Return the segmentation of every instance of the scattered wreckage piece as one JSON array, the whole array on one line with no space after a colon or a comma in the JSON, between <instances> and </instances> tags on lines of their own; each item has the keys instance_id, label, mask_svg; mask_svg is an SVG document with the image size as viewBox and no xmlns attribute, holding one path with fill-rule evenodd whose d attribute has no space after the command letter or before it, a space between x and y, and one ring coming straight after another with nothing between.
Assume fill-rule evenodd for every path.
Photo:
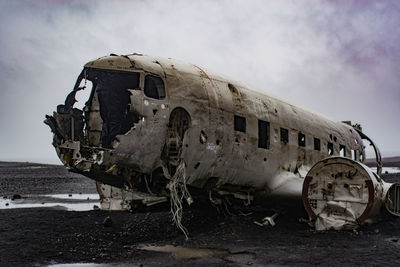
<instances>
[{"instance_id":1,"label":"scattered wreckage piece","mask_svg":"<svg viewBox=\"0 0 400 267\"><path fill-rule=\"evenodd\" d=\"M98 191L100 198L101 210L125 210L129 211L137 209L141 207L148 207L162 203L167 202L167 197L161 196L157 196L147 193L137 191L129 190L125 190L121 188L115 187L109 185L96 182L97 191Z\"/></svg>"},{"instance_id":2,"label":"scattered wreckage piece","mask_svg":"<svg viewBox=\"0 0 400 267\"><path fill-rule=\"evenodd\" d=\"M378 175L382 167L380 153L375 144L361 130L361 126L332 120L269 95L247 85L194 65L175 60L136 54L120 56L113 54L89 62L85 65L72 90L67 96L64 104L58 105L52 116L46 115L45 122L53 132L53 144L61 161L70 171L79 173L106 185L99 190L104 196L103 206L112 209L130 209L138 203L146 205L171 200L171 211L178 226L182 215L182 203L185 199L190 203L201 195L208 196L211 202L227 204L217 198L238 198L248 206L258 196L295 194L301 196L303 188L307 188L307 197L314 180L304 179L312 166L328 157L337 156L361 162L365 159L364 138L375 148ZM399 215L400 208L400 186L393 185L382 194L382 199L392 214ZM76 94L83 90L90 90L90 96L82 110L74 107ZM360 167L365 173L364 178L374 184L375 178L367 171ZM369 205L362 195L359 199L366 202L361 204ZM348 199L354 191L347 190ZM377 188L383 187L383 182L378 182ZM317 215L319 211L306 207ZM325 202L316 198L320 206ZM361 215L355 214L357 220ZM303 186L304 180L309 182ZM324 190L330 189L323 185Z\"/></svg>"},{"instance_id":3,"label":"scattered wreckage piece","mask_svg":"<svg viewBox=\"0 0 400 267\"><path fill-rule=\"evenodd\" d=\"M260 226L264 226L269 225L273 227L276 225L275 220L278 215L278 213L274 213L272 216L268 217L264 217L262 221L262 223L255 221L253 222L256 224Z\"/></svg>"}]
</instances>

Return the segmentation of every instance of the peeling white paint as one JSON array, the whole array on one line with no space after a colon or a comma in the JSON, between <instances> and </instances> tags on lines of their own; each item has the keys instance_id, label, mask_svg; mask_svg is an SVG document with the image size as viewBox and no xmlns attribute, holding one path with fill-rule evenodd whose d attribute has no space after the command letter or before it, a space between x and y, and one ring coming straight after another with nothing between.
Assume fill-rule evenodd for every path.
<instances>
[{"instance_id":1,"label":"peeling white paint","mask_svg":"<svg viewBox=\"0 0 400 267\"><path fill-rule=\"evenodd\" d=\"M207 143L207 150L214 151L212 152L217 153L218 147L216 144L211 143Z\"/></svg>"}]
</instances>

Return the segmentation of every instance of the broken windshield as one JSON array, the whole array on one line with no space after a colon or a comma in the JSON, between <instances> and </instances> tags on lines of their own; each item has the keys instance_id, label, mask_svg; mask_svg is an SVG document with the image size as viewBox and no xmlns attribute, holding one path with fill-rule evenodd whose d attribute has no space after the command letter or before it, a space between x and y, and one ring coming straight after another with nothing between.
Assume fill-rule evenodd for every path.
<instances>
[{"instance_id":1,"label":"broken windshield","mask_svg":"<svg viewBox=\"0 0 400 267\"><path fill-rule=\"evenodd\" d=\"M131 113L129 108L130 102L130 92L126 89L139 89L139 73L131 72L121 72L93 69L87 69L86 78L93 82L93 88L89 102L89 106L94 93L97 93L99 104L101 120L103 120L100 140L103 147L110 147L113 140L115 140L116 135L126 133L133 125L136 120L137 122L137 116Z\"/></svg>"},{"instance_id":2,"label":"broken windshield","mask_svg":"<svg viewBox=\"0 0 400 267\"><path fill-rule=\"evenodd\" d=\"M103 123L101 138L103 146L110 146L116 135L125 133L132 127L132 119L129 113L130 95L127 89L139 88L139 73L121 73L101 71L96 75L97 80L96 83L96 91L98 96L100 107L100 112Z\"/></svg>"}]
</instances>

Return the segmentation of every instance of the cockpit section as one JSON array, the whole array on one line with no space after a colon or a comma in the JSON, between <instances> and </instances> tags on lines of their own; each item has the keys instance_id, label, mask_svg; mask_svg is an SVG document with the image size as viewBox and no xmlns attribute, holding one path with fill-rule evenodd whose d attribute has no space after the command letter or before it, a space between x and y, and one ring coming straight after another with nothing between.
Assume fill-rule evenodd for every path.
<instances>
[{"instance_id":1,"label":"cockpit section","mask_svg":"<svg viewBox=\"0 0 400 267\"><path fill-rule=\"evenodd\" d=\"M109 170L108 174L118 176L121 170L114 172L112 167L116 164L135 166L147 166L142 161L149 164L147 171L161 155L164 130L160 126L167 124L159 122L167 119L168 109L165 101L166 95L164 80L156 74L150 73L141 69L137 70L133 69L129 71L86 66L78 77L72 91L68 94L64 103L57 106L57 110L52 116L46 115L45 123L49 126L54 134L53 143L59 157L66 167L74 171L84 171L88 177L93 170L98 169L99 173ZM138 156L146 145L154 138L158 137L159 144L154 149L160 153L150 153L151 158ZM76 108L76 98L82 95L82 90L87 94L83 108ZM104 178L99 177L99 180L104 181ZM132 173L133 169L126 172ZM140 171L136 167L135 172Z\"/></svg>"}]
</instances>

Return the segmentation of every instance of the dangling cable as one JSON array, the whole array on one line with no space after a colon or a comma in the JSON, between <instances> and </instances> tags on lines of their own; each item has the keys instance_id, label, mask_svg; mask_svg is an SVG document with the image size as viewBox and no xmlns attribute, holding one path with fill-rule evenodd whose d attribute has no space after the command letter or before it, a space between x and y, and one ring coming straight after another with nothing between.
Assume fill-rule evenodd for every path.
<instances>
[{"instance_id":1,"label":"dangling cable","mask_svg":"<svg viewBox=\"0 0 400 267\"><path fill-rule=\"evenodd\" d=\"M167 166L162 165L163 172L165 177L170 180L167 187L170 191L171 212L173 220L179 230L180 229L183 233L188 241L188 232L186 228L181 224L183 213L183 208L182 203L185 198L189 206L193 202L192 198L187 188L186 183L186 179L185 164L183 159L179 164L173 177L169 174Z\"/></svg>"}]
</instances>

